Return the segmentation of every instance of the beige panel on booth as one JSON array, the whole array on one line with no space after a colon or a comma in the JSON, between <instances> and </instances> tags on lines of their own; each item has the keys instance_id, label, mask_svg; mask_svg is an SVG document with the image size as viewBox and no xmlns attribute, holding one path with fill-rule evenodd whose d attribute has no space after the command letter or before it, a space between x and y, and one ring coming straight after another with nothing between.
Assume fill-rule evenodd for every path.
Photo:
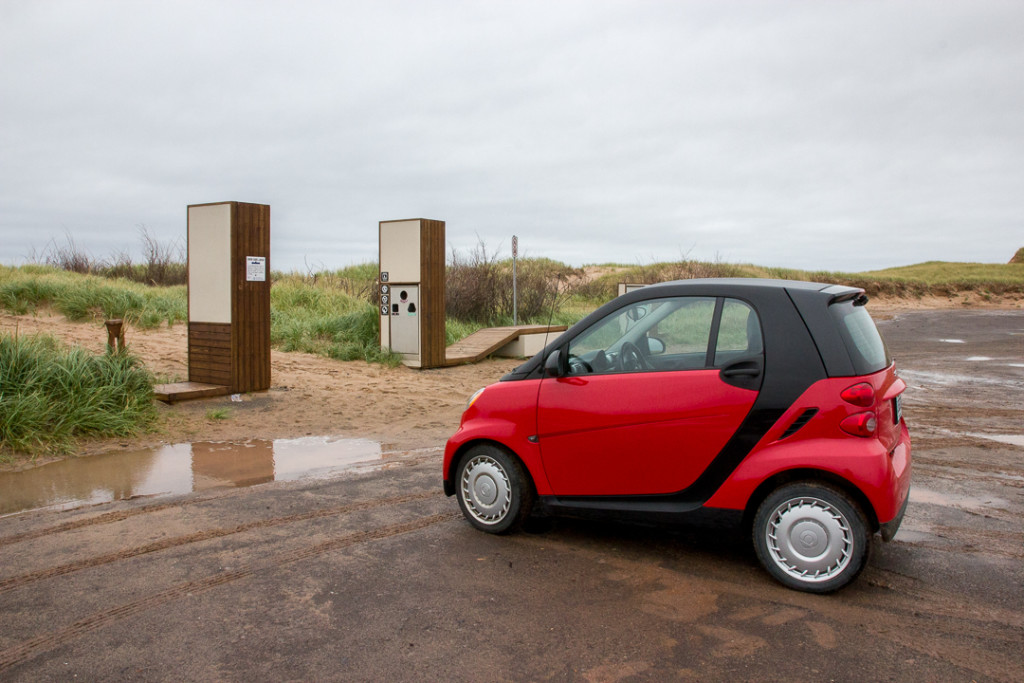
<instances>
[{"instance_id":1,"label":"beige panel on booth","mask_svg":"<svg viewBox=\"0 0 1024 683\"><path fill-rule=\"evenodd\" d=\"M230 204L192 206L188 207L188 229L187 233L189 276L188 300L189 321L216 323L231 323L231 208Z\"/></svg>"},{"instance_id":2,"label":"beige panel on booth","mask_svg":"<svg viewBox=\"0 0 1024 683\"><path fill-rule=\"evenodd\" d=\"M427 219L396 220L379 222L380 257L379 294L381 347L400 354L404 363L410 367L425 368L445 366L445 258L445 222Z\"/></svg>"}]
</instances>

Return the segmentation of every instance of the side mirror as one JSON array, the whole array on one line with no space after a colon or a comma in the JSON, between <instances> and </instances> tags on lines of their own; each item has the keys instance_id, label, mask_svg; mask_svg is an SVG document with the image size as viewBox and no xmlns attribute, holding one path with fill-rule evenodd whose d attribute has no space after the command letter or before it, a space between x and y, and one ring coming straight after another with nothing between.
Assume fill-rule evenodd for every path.
<instances>
[{"instance_id":1,"label":"side mirror","mask_svg":"<svg viewBox=\"0 0 1024 683\"><path fill-rule=\"evenodd\" d=\"M656 337L647 337L647 347L648 355L659 355L665 353L666 347L664 341Z\"/></svg>"},{"instance_id":2,"label":"side mirror","mask_svg":"<svg viewBox=\"0 0 1024 683\"><path fill-rule=\"evenodd\" d=\"M626 311L627 316L631 321L636 322L645 317L648 312L647 308L640 305L632 307Z\"/></svg>"},{"instance_id":3,"label":"side mirror","mask_svg":"<svg viewBox=\"0 0 1024 683\"><path fill-rule=\"evenodd\" d=\"M548 377L558 377L563 375L562 366L562 352L559 350L555 350L546 358L544 365L544 375Z\"/></svg>"}]
</instances>

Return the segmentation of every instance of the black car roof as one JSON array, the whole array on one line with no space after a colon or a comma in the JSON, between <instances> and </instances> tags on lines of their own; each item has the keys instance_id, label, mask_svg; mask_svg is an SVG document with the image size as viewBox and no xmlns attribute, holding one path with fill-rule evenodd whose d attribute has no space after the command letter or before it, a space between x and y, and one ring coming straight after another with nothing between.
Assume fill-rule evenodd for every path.
<instances>
[{"instance_id":1,"label":"black car roof","mask_svg":"<svg viewBox=\"0 0 1024 683\"><path fill-rule=\"evenodd\" d=\"M594 311L547 345L543 351L507 375L505 379L524 378L541 369L543 358L567 338L571 338L582 329L618 307L664 296L686 295L707 296L731 296L762 301L762 305L771 309L781 305L790 308L797 305L803 315L816 319L810 321L811 326L826 333L831 329L831 323L822 318L826 305L839 300L857 299L863 296L863 289L847 286L803 281L759 278L705 278L672 281L646 286L627 293L607 303Z\"/></svg>"}]
</instances>

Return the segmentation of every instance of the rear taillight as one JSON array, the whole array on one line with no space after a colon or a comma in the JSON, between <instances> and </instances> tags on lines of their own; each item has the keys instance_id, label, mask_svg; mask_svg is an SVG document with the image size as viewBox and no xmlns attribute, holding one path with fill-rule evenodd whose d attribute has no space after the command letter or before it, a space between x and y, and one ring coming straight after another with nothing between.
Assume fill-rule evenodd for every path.
<instances>
[{"instance_id":1,"label":"rear taillight","mask_svg":"<svg viewBox=\"0 0 1024 683\"><path fill-rule=\"evenodd\" d=\"M874 405L875 399L875 390L869 383L858 383L847 388L840 393L841 398L848 403L860 407L870 407Z\"/></svg>"},{"instance_id":2,"label":"rear taillight","mask_svg":"<svg viewBox=\"0 0 1024 683\"><path fill-rule=\"evenodd\" d=\"M854 436L865 437L870 437L874 435L877 427L877 420L874 412L864 412L849 416L840 422L840 426L843 431Z\"/></svg>"}]
</instances>

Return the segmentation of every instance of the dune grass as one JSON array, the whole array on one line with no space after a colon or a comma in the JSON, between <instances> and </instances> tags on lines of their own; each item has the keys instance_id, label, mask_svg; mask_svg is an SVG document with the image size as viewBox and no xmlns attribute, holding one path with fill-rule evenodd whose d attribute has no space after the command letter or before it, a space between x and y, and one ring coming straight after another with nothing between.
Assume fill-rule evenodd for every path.
<instances>
[{"instance_id":1,"label":"dune grass","mask_svg":"<svg viewBox=\"0 0 1024 683\"><path fill-rule=\"evenodd\" d=\"M392 367L400 364L401 356L381 349L379 342L379 314L376 304L371 302L370 297L375 295L376 265L369 264L372 268L372 279L358 278L343 271L305 276L276 274L271 289L271 344L282 351L298 351L321 355L340 360L362 360L381 363Z\"/></svg>"},{"instance_id":2,"label":"dune grass","mask_svg":"<svg viewBox=\"0 0 1024 683\"><path fill-rule=\"evenodd\" d=\"M65 271L54 267L29 265L20 268L0 266L0 307L18 315L34 313L41 309L52 308L73 321L101 320L121 318L139 327L148 328L184 321L187 316L186 291L185 286L153 287L122 279L111 279L96 275L86 275Z\"/></svg>"},{"instance_id":3,"label":"dune grass","mask_svg":"<svg viewBox=\"0 0 1024 683\"><path fill-rule=\"evenodd\" d=\"M759 266L751 264L731 264L690 261L632 266L618 266L609 263L602 267L615 271L607 273L588 285L593 295L609 297L614 295L616 284L621 282L645 284L698 277L749 277L786 279L848 285L863 288L869 295L912 298L927 296L953 296L958 294L975 293L984 296L1024 293L1024 263L992 264L948 262L929 262L908 266L856 273L802 270Z\"/></svg>"},{"instance_id":4,"label":"dune grass","mask_svg":"<svg viewBox=\"0 0 1024 683\"><path fill-rule=\"evenodd\" d=\"M365 264L336 271L307 275L273 273L271 293L271 337L273 347L286 351L302 351L344 360L362 359L394 366L400 362L399 356L380 350L377 309L372 301L376 269L375 264ZM19 268L0 266L0 307L17 315L33 314L50 308L74 321L99 321L119 317L140 328L148 328L185 321L187 317L186 286L158 287L148 286L126 280L70 272L47 266L30 265Z\"/></svg>"},{"instance_id":5,"label":"dune grass","mask_svg":"<svg viewBox=\"0 0 1024 683\"><path fill-rule=\"evenodd\" d=\"M629 266L606 264L599 269L607 272L597 277L586 277L585 271L546 258L519 259L519 323L570 325L615 296L618 282L645 284L698 277L762 277L817 281L863 287L870 295L895 297L948 296L972 292L984 297L1024 293L1024 263L994 264L934 262L861 273L810 271L689 260ZM379 349L376 263L362 263L331 271L271 274L271 341L276 349L317 354L341 360L362 360L395 366L401 357ZM19 315L51 308L73 320L96 320L122 318L139 327L173 324L187 318L186 288L146 286L126 280L71 273L53 267L33 265L19 268L0 266L0 307ZM451 344L481 328L512 324L510 260L499 260L480 245L466 257L453 254L446 272L447 344Z\"/></svg>"},{"instance_id":6,"label":"dune grass","mask_svg":"<svg viewBox=\"0 0 1024 683\"><path fill-rule=\"evenodd\" d=\"M157 416L152 399L153 377L134 356L124 353L94 355L80 348L68 348L52 337L43 335L24 336L1 333L0 338L0 459L9 451L33 453L48 452L61 453L70 451L79 436L124 436L134 434L150 426Z\"/></svg>"}]
</instances>

